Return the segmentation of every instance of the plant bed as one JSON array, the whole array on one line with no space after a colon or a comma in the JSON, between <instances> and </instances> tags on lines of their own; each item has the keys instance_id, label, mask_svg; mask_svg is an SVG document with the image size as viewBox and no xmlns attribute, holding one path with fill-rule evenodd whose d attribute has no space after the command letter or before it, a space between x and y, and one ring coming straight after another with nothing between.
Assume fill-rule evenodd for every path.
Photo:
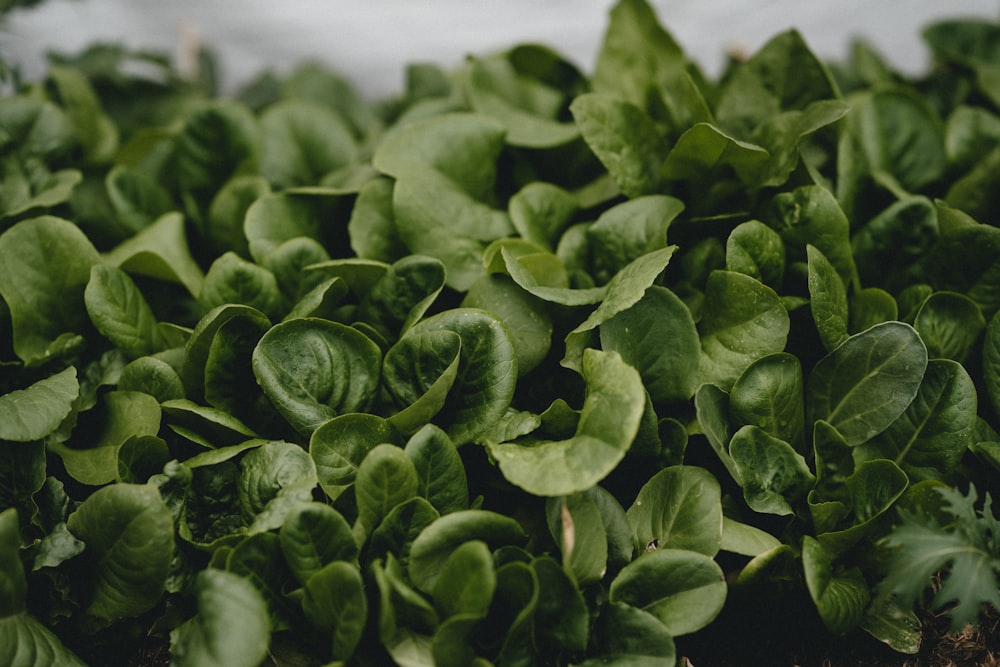
<instances>
[{"instance_id":1,"label":"plant bed","mask_svg":"<svg viewBox=\"0 0 1000 667\"><path fill-rule=\"evenodd\" d=\"M454 71L414 64L399 98L377 104L361 99L339 75L309 63L286 75L266 74L231 98L215 93L206 55L203 80L182 79L162 57L101 44L76 55L55 55L43 81L9 81L0 109L0 658L3 664L349 665L939 665L995 662L1000 550L992 502L1000 477L1000 297L998 24L944 21L925 31L935 66L919 78L893 72L870 45L856 43L850 63L824 63L790 30L711 81L692 63L642 0L622 0L613 8L594 72L584 73L552 49L532 43L469 59Z\"/></svg>"}]
</instances>

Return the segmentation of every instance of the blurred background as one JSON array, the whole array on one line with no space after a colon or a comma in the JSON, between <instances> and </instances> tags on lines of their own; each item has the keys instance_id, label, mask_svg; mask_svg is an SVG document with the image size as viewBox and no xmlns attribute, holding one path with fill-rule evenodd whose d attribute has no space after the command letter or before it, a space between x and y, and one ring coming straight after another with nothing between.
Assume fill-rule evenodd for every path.
<instances>
[{"instance_id":1,"label":"blurred background","mask_svg":"<svg viewBox=\"0 0 1000 667\"><path fill-rule=\"evenodd\" d=\"M195 43L209 47L218 58L223 93L235 89L266 69L281 73L306 60L319 60L342 72L366 97L383 98L402 91L404 66L412 61L433 62L449 67L458 64L466 54L481 54L525 42L544 42L590 74L614 0L280 0L47 0L38 6L11 10L0 24L0 54L29 80L43 74L46 51L75 53L95 41L120 42L130 47L157 50L174 56L180 65ZM721 70L728 51L752 53L774 35L793 26L801 31L812 49L825 60L846 60L851 38L864 38L903 73L921 73L930 61L919 32L929 23L943 18L1000 17L998 0L831 0L824 2L801 0L651 0L664 26L711 77Z\"/></svg>"}]
</instances>

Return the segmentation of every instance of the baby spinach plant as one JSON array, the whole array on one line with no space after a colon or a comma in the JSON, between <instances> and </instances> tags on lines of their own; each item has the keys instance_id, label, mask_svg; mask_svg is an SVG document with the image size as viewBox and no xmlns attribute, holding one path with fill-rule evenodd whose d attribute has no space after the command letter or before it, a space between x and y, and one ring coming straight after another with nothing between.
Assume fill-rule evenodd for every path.
<instances>
[{"instance_id":1,"label":"baby spinach plant","mask_svg":"<svg viewBox=\"0 0 1000 667\"><path fill-rule=\"evenodd\" d=\"M151 641L170 664L674 665L684 656L683 639L716 624L726 607L748 599L779 606L802 599L830 634L870 637L906 654L920 650L919 616L935 581L945 582L933 601L961 628L997 601L994 497L1000 468L1000 236L995 195L1000 132L994 23L943 21L924 32L936 66L920 78L895 73L871 46L859 42L847 64L821 62L796 31L786 31L712 81L690 60L643 0L617 2L589 75L545 45L527 44L469 59L454 71L414 64L399 98L377 104L363 100L336 74L311 63L283 76L268 74L229 99L179 75L161 58L100 44L80 54L53 56L49 74L0 98L0 662L14 665L124 663Z\"/></svg>"}]
</instances>

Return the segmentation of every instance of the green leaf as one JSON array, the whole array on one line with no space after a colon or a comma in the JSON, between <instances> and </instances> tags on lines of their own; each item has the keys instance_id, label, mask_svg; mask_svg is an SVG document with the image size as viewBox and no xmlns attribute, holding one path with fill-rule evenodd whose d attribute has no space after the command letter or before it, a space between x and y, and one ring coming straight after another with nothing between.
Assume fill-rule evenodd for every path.
<instances>
[{"instance_id":1,"label":"green leaf","mask_svg":"<svg viewBox=\"0 0 1000 667\"><path fill-rule=\"evenodd\" d=\"M283 312L283 300L275 275L263 267L240 258L236 253L229 251L217 258L209 268L198 296L199 303L205 312L230 304L240 304L257 309L272 319L277 319Z\"/></svg>"},{"instance_id":2,"label":"green leaf","mask_svg":"<svg viewBox=\"0 0 1000 667\"><path fill-rule=\"evenodd\" d=\"M121 243L105 254L105 260L129 273L182 284L193 297L199 294L204 276L201 268L192 255L188 241L184 216L178 212L171 212L161 216L149 226Z\"/></svg>"},{"instance_id":3,"label":"green leaf","mask_svg":"<svg viewBox=\"0 0 1000 667\"><path fill-rule=\"evenodd\" d=\"M352 162L357 151L351 131L339 114L317 104L300 100L289 100L272 105L260 117L260 172L276 189L318 184L323 176Z\"/></svg>"},{"instance_id":4,"label":"green leaf","mask_svg":"<svg viewBox=\"0 0 1000 667\"><path fill-rule=\"evenodd\" d=\"M699 378L700 356L700 341L694 320L688 308L675 293L664 287L653 285L648 288L638 302L602 323L599 330L602 349L617 352L625 362L638 370L651 399L656 403L688 400L694 395ZM663 345L663 340L670 340L670 345Z\"/></svg>"},{"instance_id":5,"label":"green leaf","mask_svg":"<svg viewBox=\"0 0 1000 667\"><path fill-rule=\"evenodd\" d=\"M463 461L456 446L443 430L429 423L410 436L403 450L411 460L417 473L417 494L426 499L441 514L468 509L469 503L469 493L467 476Z\"/></svg>"},{"instance_id":6,"label":"green leaf","mask_svg":"<svg viewBox=\"0 0 1000 667\"><path fill-rule=\"evenodd\" d=\"M636 667L673 667L676 663L676 648L672 636L664 625L650 613L624 603L610 603L601 608L594 631L594 641L598 655L581 663L581 667L595 667L599 665L630 665Z\"/></svg>"},{"instance_id":7,"label":"green leaf","mask_svg":"<svg viewBox=\"0 0 1000 667\"><path fill-rule=\"evenodd\" d=\"M842 571L834 567L832 555L827 552L820 543L807 535L803 541L802 557L807 587L824 624L830 632L843 635L856 628L861 621L870 599L868 585L860 569L854 568Z\"/></svg>"},{"instance_id":8,"label":"green leaf","mask_svg":"<svg viewBox=\"0 0 1000 667\"><path fill-rule=\"evenodd\" d=\"M798 358L783 352L763 357L750 365L737 380L731 389L729 401L729 414L733 424L757 426L765 432L789 443L798 451L804 451L804 385L801 364Z\"/></svg>"},{"instance_id":9,"label":"green leaf","mask_svg":"<svg viewBox=\"0 0 1000 667\"><path fill-rule=\"evenodd\" d=\"M166 348L168 344L145 297L129 276L119 268L106 265L96 265L91 268L91 276L84 293L84 299L88 314L96 329L106 338L133 358L154 354Z\"/></svg>"},{"instance_id":10,"label":"green leaf","mask_svg":"<svg viewBox=\"0 0 1000 667\"><path fill-rule=\"evenodd\" d=\"M688 466L671 466L656 473L643 485L627 513L627 518L635 537L636 548L640 552L656 549L682 549L713 556L719 551L722 536L723 522L720 485L714 476L705 469Z\"/></svg>"},{"instance_id":11,"label":"green leaf","mask_svg":"<svg viewBox=\"0 0 1000 667\"><path fill-rule=\"evenodd\" d=\"M26 607L27 583L21 558L18 513L15 508L7 508L0 513L0 561L3 565L0 576L0 619L6 620L10 617L22 614Z\"/></svg>"},{"instance_id":12,"label":"green leaf","mask_svg":"<svg viewBox=\"0 0 1000 667\"><path fill-rule=\"evenodd\" d=\"M185 345L184 357L181 369L181 375L187 397L196 402L204 398L207 376L206 371L214 340L220 330L231 320L239 319L243 328L255 328L263 332L271 328L271 321L261 312L251 307L235 304L229 304L215 308L209 312L198 322Z\"/></svg>"},{"instance_id":13,"label":"green leaf","mask_svg":"<svg viewBox=\"0 0 1000 667\"><path fill-rule=\"evenodd\" d=\"M765 356L783 351L790 327L789 315L783 303L773 290L751 277L741 273L717 270L710 273L705 290L704 310L698 327L701 337L701 381L715 384L724 389L729 389L750 364Z\"/></svg>"},{"instance_id":14,"label":"green leaf","mask_svg":"<svg viewBox=\"0 0 1000 667\"><path fill-rule=\"evenodd\" d=\"M359 551L349 524L339 512L328 505L316 501L295 506L286 516L279 531L282 553L299 582L303 584L326 565L335 561L356 562Z\"/></svg>"},{"instance_id":15,"label":"green leaf","mask_svg":"<svg viewBox=\"0 0 1000 667\"><path fill-rule=\"evenodd\" d=\"M823 345L827 352L831 352L849 337L848 324L849 313L846 287L840 275L819 249L809 244L807 248L808 262L808 284L811 314Z\"/></svg>"},{"instance_id":16,"label":"green leaf","mask_svg":"<svg viewBox=\"0 0 1000 667\"><path fill-rule=\"evenodd\" d=\"M252 355L253 372L262 389L285 419L301 434L308 436L322 423L340 414L364 410L374 399L379 383L381 352L377 345L357 330L341 324L316 318L306 318L287 321L273 327L261 338Z\"/></svg>"},{"instance_id":17,"label":"green leaf","mask_svg":"<svg viewBox=\"0 0 1000 667\"><path fill-rule=\"evenodd\" d=\"M178 183L183 193L197 204L216 192L232 176L256 166L259 151L258 140L258 124L250 110L233 100L215 100L192 111L184 120L184 125L175 141L175 158Z\"/></svg>"},{"instance_id":18,"label":"green leaf","mask_svg":"<svg viewBox=\"0 0 1000 667\"><path fill-rule=\"evenodd\" d=\"M355 493L358 510L358 522L368 532L375 528L393 508L416 495L418 486L417 473L413 464L402 448L389 444L380 444L369 451L357 469L355 483Z\"/></svg>"},{"instance_id":19,"label":"green leaf","mask_svg":"<svg viewBox=\"0 0 1000 667\"><path fill-rule=\"evenodd\" d=\"M630 198L659 192L661 184L660 170L666 153L665 142L660 130L652 119L634 104L613 96L599 93L586 93L575 98L570 106L570 110L586 142L614 179L621 191Z\"/></svg>"},{"instance_id":20,"label":"green leaf","mask_svg":"<svg viewBox=\"0 0 1000 667\"><path fill-rule=\"evenodd\" d=\"M783 241L778 233L760 221L752 220L737 225L730 234L726 243L726 270L744 273L766 284L777 288L781 284L785 270L785 250Z\"/></svg>"},{"instance_id":21,"label":"green leaf","mask_svg":"<svg viewBox=\"0 0 1000 667\"><path fill-rule=\"evenodd\" d=\"M741 67L737 68L722 87L716 107L717 119L725 126L747 133L763 122L769 121L783 111L802 110L813 102L840 97L836 82L827 67L809 48L798 30L790 29L775 35Z\"/></svg>"},{"instance_id":22,"label":"green leaf","mask_svg":"<svg viewBox=\"0 0 1000 667\"><path fill-rule=\"evenodd\" d=\"M92 433L81 433L79 428L71 440L65 443L52 443L50 447L61 459L69 475L81 483L98 487L118 479L118 453L121 446L132 437L157 436L161 423L161 409L156 399L148 394L117 390L103 394L93 417L96 428Z\"/></svg>"},{"instance_id":23,"label":"green leaf","mask_svg":"<svg viewBox=\"0 0 1000 667\"><path fill-rule=\"evenodd\" d=\"M730 167L744 184L755 182L770 156L765 148L749 142L738 140L712 124L701 122L686 130L678 139L660 167L660 175L667 180L690 180L696 182L712 181L718 178L720 168Z\"/></svg>"},{"instance_id":24,"label":"green leaf","mask_svg":"<svg viewBox=\"0 0 1000 667\"><path fill-rule=\"evenodd\" d=\"M538 585L538 598L534 613L535 636L539 645L570 651L583 651L588 644L589 620L588 606L581 592L565 570L552 557L543 555L535 558L531 563Z\"/></svg>"},{"instance_id":25,"label":"green leaf","mask_svg":"<svg viewBox=\"0 0 1000 667\"><path fill-rule=\"evenodd\" d=\"M698 388L694 398L697 419L700 428L711 446L734 480L740 483L741 479L738 468L729 453L729 447L733 432L729 419L728 405L729 401L729 394L716 385L705 383Z\"/></svg>"},{"instance_id":26,"label":"green leaf","mask_svg":"<svg viewBox=\"0 0 1000 667\"><path fill-rule=\"evenodd\" d=\"M546 512L549 531L562 554L562 565L572 576L579 586L583 586L600 581L607 569L609 544L608 537L599 508L595 500L589 494L579 493L559 498L548 498L546 504Z\"/></svg>"},{"instance_id":27,"label":"green leaf","mask_svg":"<svg viewBox=\"0 0 1000 667\"><path fill-rule=\"evenodd\" d=\"M90 571L91 591L85 602L87 614L109 621L136 617L151 609L161 599L173 557L174 544L172 515L155 487L143 485L116 484L98 489L83 502L69 517L67 524L70 531L86 543Z\"/></svg>"},{"instance_id":28,"label":"green leaf","mask_svg":"<svg viewBox=\"0 0 1000 667\"><path fill-rule=\"evenodd\" d=\"M580 342L588 338L588 332L641 300L645 292L654 282L667 266L678 246L669 246L645 254L632 261L614 275L606 286L607 291L595 310L567 336L567 353L562 365L579 370L578 350Z\"/></svg>"},{"instance_id":29,"label":"green leaf","mask_svg":"<svg viewBox=\"0 0 1000 667\"><path fill-rule=\"evenodd\" d=\"M686 60L679 44L662 26L652 6L644 0L626 0L614 4L610 12L609 20L597 58L593 76L593 86L596 91L620 97L634 104L644 106L649 98L650 88L655 88L665 74L686 65Z\"/></svg>"},{"instance_id":30,"label":"green leaf","mask_svg":"<svg viewBox=\"0 0 1000 667\"><path fill-rule=\"evenodd\" d=\"M527 537L517 521L507 516L486 510L463 510L442 516L424 529L412 544L408 572L415 586L426 593L431 593L436 585L449 555L463 543L473 540L482 540L492 549L505 545L522 545Z\"/></svg>"},{"instance_id":31,"label":"green leaf","mask_svg":"<svg viewBox=\"0 0 1000 667\"><path fill-rule=\"evenodd\" d=\"M60 218L46 216L21 221L0 235L0 255L6 259L0 264L0 294L9 309L14 352L27 364L44 360L51 352L62 335L68 333L86 334L90 326L83 298L92 267L100 262L100 255L77 225Z\"/></svg>"},{"instance_id":32,"label":"green leaf","mask_svg":"<svg viewBox=\"0 0 1000 667\"><path fill-rule=\"evenodd\" d=\"M241 513L248 524L261 514L270 503L281 495L282 491L301 489L307 492L317 485L316 469L313 460L303 448L292 442L270 441L250 450L243 457L241 463L241 473L238 485L238 502Z\"/></svg>"},{"instance_id":33,"label":"green leaf","mask_svg":"<svg viewBox=\"0 0 1000 667\"><path fill-rule=\"evenodd\" d=\"M795 451L793 447L782 439L776 438L757 426L749 425L740 429L734 434L728 450L738 470L745 500L754 511L780 515L794 514L796 507L814 483L814 477L802 455Z\"/></svg>"},{"instance_id":34,"label":"green leaf","mask_svg":"<svg viewBox=\"0 0 1000 667\"><path fill-rule=\"evenodd\" d=\"M562 232L572 221L580 205L576 197L556 185L542 181L534 181L527 184L509 199L508 208L511 221L521 238L538 244L550 250L555 248Z\"/></svg>"},{"instance_id":35,"label":"green leaf","mask_svg":"<svg viewBox=\"0 0 1000 667\"><path fill-rule=\"evenodd\" d=\"M442 426L452 440L459 446L475 440L495 425L506 412L514 393L517 377L517 357L511 336L505 325L493 315L485 311L467 308L454 308L426 318L414 326L407 335L420 335L425 333L445 331L457 333L461 339L457 376L448 395L447 407L438 417L437 423Z\"/></svg>"},{"instance_id":36,"label":"green leaf","mask_svg":"<svg viewBox=\"0 0 1000 667\"><path fill-rule=\"evenodd\" d=\"M466 77L465 94L472 109L500 121L506 129L505 141L514 146L541 149L551 148L569 143L578 137L578 130L573 124L560 122L557 116L564 103L564 94L540 80L520 73L508 57L472 58Z\"/></svg>"},{"instance_id":37,"label":"green leaf","mask_svg":"<svg viewBox=\"0 0 1000 667\"><path fill-rule=\"evenodd\" d=\"M654 616L675 636L696 632L710 623L721 611L727 595L727 586L721 568L711 557L692 551L673 549L661 549L645 554L626 566L613 581L610 588L610 600L636 607Z\"/></svg>"},{"instance_id":38,"label":"green leaf","mask_svg":"<svg viewBox=\"0 0 1000 667\"><path fill-rule=\"evenodd\" d=\"M414 167L429 168L445 176L473 199L486 202L491 200L496 179L497 158L503 147L505 131L501 124L485 115L469 113L449 113L396 126L379 144L372 159L373 165L383 173L398 178L409 175Z\"/></svg>"},{"instance_id":39,"label":"green leaf","mask_svg":"<svg viewBox=\"0 0 1000 667\"><path fill-rule=\"evenodd\" d=\"M208 568L198 572L195 582L197 612L194 617L171 632L172 664L179 666L215 666L252 667L259 664L267 655L271 636L271 625L265 602L255 587L244 578L222 570Z\"/></svg>"},{"instance_id":40,"label":"green leaf","mask_svg":"<svg viewBox=\"0 0 1000 667\"><path fill-rule=\"evenodd\" d=\"M404 336L386 352L383 362L382 375L385 388L402 409L388 419L404 433L411 433L430 422L446 404L448 395L458 376L462 338L458 333L447 330L412 332Z\"/></svg>"},{"instance_id":41,"label":"green leaf","mask_svg":"<svg viewBox=\"0 0 1000 667\"><path fill-rule=\"evenodd\" d=\"M526 446L516 442L500 443L487 443L490 453L497 461L501 471L508 481L536 495L559 496L589 489L611 472L624 457L637 433L645 402L641 380L635 369L623 362L617 353L586 349L583 354L583 376L588 388L579 423L573 437L565 440L541 442Z\"/></svg>"},{"instance_id":42,"label":"green leaf","mask_svg":"<svg viewBox=\"0 0 1000 667\"><path fill-rule=\"evenodd\" d=\"M470 287L461 303L461 307L481 309L491 313L502 321L510 333L516 350L518 374L522 377L536 368L546 357L551 347L553 330L552 316L546 304L521 288L508 277L500 275L488 275L480 278Z\"/></svg>"},{"instance_id":43,"label":"green leaf","mask_svg":"<svg viewBox=\"0 0 1000 667\"><path fill-rule=\"evenodd\" d=\"M972 442L977 415L977 394L974 382L962 365L951 360L933 359L928 363L926 372L915 397L903 413L883 432L862 448L867 458L887 458L895 461L914 482L923 479L948 479Z\"/></svg>"},{"instance_id":44,"label":"green leaf","mask_svg":"<svg viewBox=\"0 0 1000 667\"><path fill-rule=\"evenodd\" d=\"M312 434L309 444L309 453L315 462L320 486L330 499L334 500L354 484L357 469L369 451L384 443L402 444L399 432L386 420L373 414L361 413L351 413L332 418L318 427Z\"/></svg>"},{"instance_id":45,"label":"green leaf","mask_svg":"<svg viewBox=\"0 0 1000 667\"><path fill-rule=\"evenodd\" d=\"M141 170L123 165L116 165L105 175L105 186L109 200L114 210L118 221L131 235L138 232L151 224L157 219L175 208L170 193L165 187Z\"/></svg>"},{"instance_id":46,"label":"green leaf","mask_svg":"<svg viewBox=\"0 0 1000 667\"><path fill-rule=\"evenodd\" d=\"M0 396L0 440L23 442L38 440L53 432L70 413L80 391L76 370L73 366L38 381L24 389L12 391Z\"/></svg>"},{"instance_id":47,"label":"green leaf","mask_svg":"<svg viewBox=\"0 0 1000 667\"><path fill-rule=\"evenodd\" d=\"M886 322L853 336L816 364L807 381L806 408L809 422L824 420L834 427L853 446L859 445L886 429L906 408L917 394L927 365L927 350L913 327L900 322Z\"/></svg>"},{"instance_id":48,"label":"green leaf","mask_svg":"<svg viewBox=\"0 0 1000 667\"><path fill-rule=\"evenodd\" d=\"M925 278L937 291L951 291L966 295L979 305L987 319L991 318L1000 308L1000 230L990 225L978 224L954 228L941 236L936 244L930 249L921 266L925 273Z\"/></svg>"},{"instance_id":49,"label":"green leaf","mask_svg":"<svg viewBox=\"0 0 1000 667\"><path fill-rule=\"evenodd\" d=\"M366 623L368 604L361 573L356 565L341 561L331 562L306 580L302 607L307 619L322 632L331 636L333 660L349 660L362 638Z\"/></svg>"},{"instance_id":50,"label":"green leaf","mask_svg":"<svg viewBox=\"0 0 1000 667\"><path fill-rule=\"evenodd\" d=\"M850 237L850 222L834 195L826 188L816 185L805 185L788 192L780 193L773 198L764 222L776 230L785 242L788 263L808 260L807 246L812 245L822 254L835 269L846 287L857 285L859 280L857 274Z\"/></svg>"},{"instance_id":51,"label":"green leaf","mask_svg":"<svg viewBox=\"0 0 1000 667\"><path fill-rule=\"evenodd\" d=\"M308 191L288 191L265 194L259 197L247 208L243 225L243 232L247 238L249 252L254 261L263 266L269 264L269 257L287 242L302 238L314 240L324 247L334 247L344 242L342 225L332 225L327 222L338 214L341 201L346 196L334 191L320 189Z\"/></svg>"},{"instance_id":52,"label":"green leaf","mask_svg":"<svg viewBox=\"0 0 1000 667\"><path fill-rule=\"evenodd\" d=\"M587 226L586 233L593 255L594 273L598 282L602 282L645 254L665 248L667 244L667 232L670 225L683 211L685 205L676 198L664 195L649 195L625 201L604 211L593 224Z\"/></svg>"},{"instance_id":53,"label":"green leaf","mask_svg":"<svg viewBox=\"0 0 1000 667\"><path fill-rule=\"evenodd\" d=\"M489 609L496 587L496 578L492 555L486 543L478 540L470 540L457 547L446 560L432 592L435 605L444 620L456 615L467 615L483 618Z\"/></svg>"},{"instance_id":54,"label":"green leaf","mask_svg":"<svg viewBox=\"0 0 1000 667\"><path fill-rule=\"evenodd\" d=\"M931 359L942 358L964 363L972 353L986 327L986 323L981 308L967 296L951 292L934 292L924 300L914 318L913 325L928 348L928 354Z\"/></svg>"}]
</instances>

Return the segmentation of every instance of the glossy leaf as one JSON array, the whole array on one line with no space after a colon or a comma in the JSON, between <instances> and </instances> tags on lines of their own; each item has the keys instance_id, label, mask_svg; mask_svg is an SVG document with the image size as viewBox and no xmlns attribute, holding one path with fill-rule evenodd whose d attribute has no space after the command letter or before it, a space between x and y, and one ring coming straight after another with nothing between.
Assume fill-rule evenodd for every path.
<instances>
[{"instance_id":1,"label":"glossy leaf","mask_svg":"<svg viewBox=\"0 0 1000 667\"><path fill-rule=\"evenodd\" d=\"M378 386L381 353L376 344L356 329L326 320L308 318L288 321L271 328L261 339L253 353L252 361L254 373L261 387L284 418L303 435L309 435L322 423L340 414L363 410L373 399Z\"/></svg>"}]
</instances>

